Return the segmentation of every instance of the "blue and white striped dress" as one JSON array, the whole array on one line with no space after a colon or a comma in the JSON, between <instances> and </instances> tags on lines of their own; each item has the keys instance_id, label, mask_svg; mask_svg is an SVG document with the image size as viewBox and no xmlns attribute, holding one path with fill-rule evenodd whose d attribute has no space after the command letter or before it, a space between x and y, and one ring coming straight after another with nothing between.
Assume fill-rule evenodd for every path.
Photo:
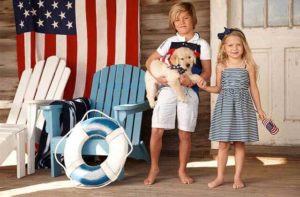
<instances>
[{"instance_id":1,"label":"blue and white striped dress","mask_svg":"<svg viewBox=\"0 0 300 197\"><path fill-rule=\"evenodd\" d=\"M258 134L256 113L253 104L250 94L249 89L249 78L248 71L244 68L227 68L222 71L221 86L222 86L221 91L218 97L211 123L209 138L210 140L215 141L231 142L234 141L247 142L251 142L258 141Z\"/></svg>"}]
</instances>

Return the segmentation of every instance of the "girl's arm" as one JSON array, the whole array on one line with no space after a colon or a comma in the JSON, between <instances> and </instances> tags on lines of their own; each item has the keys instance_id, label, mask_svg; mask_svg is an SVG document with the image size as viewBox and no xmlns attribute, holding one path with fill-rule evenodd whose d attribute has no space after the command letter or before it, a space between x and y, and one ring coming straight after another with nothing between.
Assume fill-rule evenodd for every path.
<instances>
[{"instance_id":1,"label":"girl's arm","mask_svg":"<svg viewBox=\"0 0 300 197\"><path fill-rule=\"evenodd\" d=\"M216 67L216 86L206 86L206 83L205 82L201 82L201 81L196 84L202 89L208 92L213 93L219 93L221 89L221 76L223 68L224 67L220 64L219 63Z\"/></svg>"},{"instance_id":2,"label":"girl's arm","mask_svg":"<svg viewBox=\"0 0 300 197\"><path fill-rule=\"evenodd\" d=\"M266 115L262 108L261 103L259 90L257 86L256 79L256 71L254 67L255 66L249 65L247 67L249 75L250 81L250 92L255 106L258 114L259 114L259 118L263 120L264 119L266 118Z\"/></svg>"},{"instance_id":3,"label":"girl's arm","mask_svg":"<svg viewBox=\"0 0 300 197\"><path fill-rule=\"evenodd\" d=\"M200 75L199 80L197 83L204 83L210 79L211 73L211 60L201 60L202 70L201 75L200 73L199 77ZM195 85L191 79L186 75L181 75L180 77L180 81L181 85L188 87L193 87L191 86Z\"/></svg>"}]
</instances>

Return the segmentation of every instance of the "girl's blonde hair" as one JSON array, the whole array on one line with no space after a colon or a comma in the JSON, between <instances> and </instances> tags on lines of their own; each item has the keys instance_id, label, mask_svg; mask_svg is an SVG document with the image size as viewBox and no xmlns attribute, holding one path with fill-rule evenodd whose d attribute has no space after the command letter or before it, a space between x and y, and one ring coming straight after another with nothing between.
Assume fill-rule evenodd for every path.
<instances>
[{"instance_id":1,"label":"girl's blonde hair","mask_svg":"<svg viewBox=\"0 0 300 197\"><path fill-rule=\"evenodd\" d=\"M247 42L246 38L244 34L240 29L236 28L231 28L231 32L230 33L225 35L221 41L219 48L219 51L217 57L217 63L225 65L228 57L225 51L225 47L226 39L230 36L236 36L240 38L242 42L243 46L243 52L242 57L245 61L247 65L254 66L254 67L257 73L258 67L258 66L254 60L253 57L251 50Z\"/></svg>"},{"instance_id":2,"label":"girl's blonde hair","mask_svg":"<svg viewBox=\"0 0 300 197\"><path fill-rule=\"evenodd\" d=\"M169 23L170 27L172 27L176 32L176 29L174 23L176 19L177 18L179 13L187 11L188 13L192 18L193 24L193 26L194 30L197 23L197 18L195 9L192 3L186 2L180 2L175 4L171 7L171 8L169 12Z\"/></svg>"}]
</instances>

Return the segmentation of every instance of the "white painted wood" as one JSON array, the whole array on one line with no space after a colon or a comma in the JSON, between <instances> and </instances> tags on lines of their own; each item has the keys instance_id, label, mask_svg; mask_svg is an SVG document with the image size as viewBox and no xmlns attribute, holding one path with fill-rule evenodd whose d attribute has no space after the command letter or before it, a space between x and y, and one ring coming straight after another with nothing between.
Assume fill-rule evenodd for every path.
<instances>
[{"instance_id":1,"label":"white painted wood","mask_svg":"<svg viewBox=\"0 0 300 197\"><path fill-rule=\"evenodd\" d=\"M227 2L221 1L211 1L211 12L212 16L211 21L212 36L211 37L212 41L217 40L216 34L223 31L223 27L220 27L219 23L225 24L228 20L227 26L240 28L245 34L252 50L254 58L259 65L259 78L258 83L261 94L262 105L266 112L273 120L281 131L275 136L270 135L263 127L259 120L259 133L260 141L253 144L262 145L274 145L279 146L284 145L300 145L300 114L299 105L300 95L299 90L300 82L299 78L300 74L299 64L300 60L300 27L290 27L242 28L242 1L238 0L231 0ZM212 42L212 51L214 56L218 49L216 45ZM212 95L212 110L215 106L216 96ZM224 7L229 9L216 9L223 2ZM213 67L215 67L215 59L213 59ZM219 21L214 20L217 17ZM218 27L219 29L215 31Z\"/></svg>"},{"instance_id":2,"label":"white painted wood","mask_svg":"<svg viewBox=\"0 0 300 197\"><path fill-rule=\"evenodd\" d=\"M216 71L215 73L216 68L217 54L220 42L217 38L217 33L218 33L224 29L227 25L227 0L219 0L217 1L210 1L211 13L211 27L210 25L211 33L211 41L210 39L212 54L212 60L211 58L212 64L211 86L217 85L215 84L216 78ZM211 94L211 115L213 114L213 110L214 110L217 98L217 94ZM211 146L214 150L218 148L218 143L212 141Z\"/></svg>"},{"instance_id":3,"label":"white painted wood","mask_svg":"<svg viewBox=\"0 0 300 197\"><path fill-rule=\"evenodd\" d=\"M18 88L17 88L16 92L11 109L8 116L7 121L8 124L15 124L17 121L19 114L20 113L24 97L26 90L27 89L30 77L31 77L32 69L27 69L23 71Z\"/></svg>"},{"instance_id":4,"label":"white painted wood","mask_svg":"<svg viewBox=\"0 0 300 197\"><path fill-rule=\"evenodd\" d=\"M70 74L70 69L65 66L65 61L63 60L58 68L59 61L60 61L58 57L52 56L47 59L47 61L41 61L36 64L32 73L30 69L24 71L17 91L16 98L13 100L18 102L12 104L14 111L16 107L20 110L19 115L15 111L11 117L15 117L16 121L11 121L10 124L0 124L0 165L13 150L17 149L17 177L20 178L25 176L25 141L27 142L28 160L28 174L31 174L35 172L34 165L35 167L35 138L37 133L36 122L38 115L38 108L42 105L49 104L54 99L61 99L63 95L63 92ZM28 114L27 112L27 108L29 108ZM40 102L36 99L42 100ZM56 97L58 95L61 97ZM26 124L27 119L27 126Z\"/></svg>"}]
</instances>

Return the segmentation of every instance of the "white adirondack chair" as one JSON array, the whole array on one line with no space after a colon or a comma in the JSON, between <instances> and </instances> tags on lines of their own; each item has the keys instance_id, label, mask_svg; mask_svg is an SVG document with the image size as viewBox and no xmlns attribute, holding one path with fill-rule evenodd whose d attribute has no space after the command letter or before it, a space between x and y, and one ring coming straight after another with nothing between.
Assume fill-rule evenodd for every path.
<instances>
[{"instance_id":1,"label":"white adirondack chair","mask_svg":"<svg viewBox=\"0 0 300 197\"><path fill-rule=\"evenodd\" d=\"M0 123L0 165L2 164L12 151L16 149L17 155L17 177L20 178L25 176L25 144L27 143L28 166L27 173L31 174L35 172L35 144L36 124L39 122L43 122L43 118L38 116L38 108L42 105L48 104L53 100L62 99L64 90L70 75L70 69L66 65L65 61L55 56L51 56L45 61L40 61L35 65L34 69L27 69L23 71L8 118L6 123Z\"/></svg>"}]
</instances>

